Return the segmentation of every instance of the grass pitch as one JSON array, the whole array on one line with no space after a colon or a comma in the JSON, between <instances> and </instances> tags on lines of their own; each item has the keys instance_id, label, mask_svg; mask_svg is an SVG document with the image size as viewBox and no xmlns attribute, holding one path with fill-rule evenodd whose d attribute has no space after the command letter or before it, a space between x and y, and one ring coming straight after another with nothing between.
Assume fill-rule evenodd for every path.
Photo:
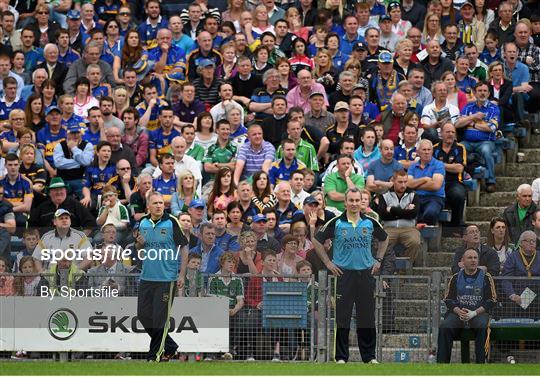
<instances>
[{"instance_id":1,"label":"grass pitch","mask_svg":"<svg viewBox=\"0 0 540 377\"><path fill-rule=\"evenodd\" d=\"M540 375L540 364L488 364L484 365L464 364L439 365L435 364L390 364L366 365L359 363L351 363L344 365L338 365L334 363L317 364L313 363L282 363L258 362L254 363L238 362L200 362L196 363L176 362L153 364L140 361L81 361L64 363L45 361L24 361L20 362L0 362L0 375L138 375L287 375L425 375Z\"/></svg>"}]
</instances>

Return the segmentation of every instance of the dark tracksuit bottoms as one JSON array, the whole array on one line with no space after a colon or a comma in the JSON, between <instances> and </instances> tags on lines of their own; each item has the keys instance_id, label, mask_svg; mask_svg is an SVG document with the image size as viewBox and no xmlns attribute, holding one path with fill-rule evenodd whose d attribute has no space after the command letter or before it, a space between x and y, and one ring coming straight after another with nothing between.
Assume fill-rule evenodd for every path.
<instances>
[{"instance_id":1,"label":"dark tracksuit bottoms","mask_svg":"<svg viewBox=\"0 0 540 377\"><path fill-rule=\"evenodd\" d=\"M169 335L169 323L170 313L174 297L176 294L176 281L168 282L158 282L141 280L138 295L137 315L139 320L148 334L151 338L150 347L147 357L149 361L159 361L163 355L173 355L179 347Z\"/></svg>"},{"instance_id":2,"label":"dark tracksuit bottoms","mask_svg":"<svg viewBox=\"0 0 540 377\"><path fill-rule=\"evenodd\" d=\"M343 270L343 275L337 278L337 290L336 311L337 321L335 359L348 361L349 357L349 336L353 305L356 307L356 315L357 335L359 350L361 355L362 361L366 363L375 358L376 337L375 318L375 299L374 295L375 287L375 280L371 273L371 269L363 270Z\"/></svg>"}]
</instances>

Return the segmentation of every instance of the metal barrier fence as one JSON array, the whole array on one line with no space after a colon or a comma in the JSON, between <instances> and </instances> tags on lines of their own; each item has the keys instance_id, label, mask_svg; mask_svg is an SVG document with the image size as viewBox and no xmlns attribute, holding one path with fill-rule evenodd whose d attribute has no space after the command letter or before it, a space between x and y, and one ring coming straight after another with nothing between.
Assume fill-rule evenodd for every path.
<instances>
[{"instance_id":1,"label":"metal barrier fence","mask_svg":"<svg viewBox=\"0 0 540 377\"><path fill-rule=\"evenodd\" d=\"M188 274L186 285L177 294L196 301L219 296L227 297L229 304L229 330L225 348L219 352L181 354L181 359L207 359L309 361L327 362L334 360L335 348L334 342L336 313L335 300L336 277L327 275L325 271L320 271L316 279L312 276L203 275L193 271ZM377 359L382 362L435 362L439 327L446 314L446 307L443 300L450 277L434 271L431 276L382 276L376 278L375 297L376 301ZM512 359L522 362L540 362L540 297L540 277L494 277L499 302L492 312L490 325L491 335L490 362L507 362ZM139 275L131 273L112 274L89 270L86 274L75 273L71 276L57 273L44 275L0 274L0 296L30 296L51 295L51 289L67 284L77 292L85 292L92 287L105 293L117 288L118 296L135 300L138 293ZM68 353L48 352L0 352L1 357L76 359L96 358L145 359L144 351L127 353L120 347L109 352L81 351ZM466 328L454 343L451 362L474 360L474 333ZM360 361L353 314L351 325L350 352L352 361ZM140 324L130 332L141 332L145 345L149 341ZM512 292L521 297L521 307L516 296L509 297ZM210 309L194 309L200 313ZM177 303L172 308L182 305Z\"/></svg>"}]
</instances>

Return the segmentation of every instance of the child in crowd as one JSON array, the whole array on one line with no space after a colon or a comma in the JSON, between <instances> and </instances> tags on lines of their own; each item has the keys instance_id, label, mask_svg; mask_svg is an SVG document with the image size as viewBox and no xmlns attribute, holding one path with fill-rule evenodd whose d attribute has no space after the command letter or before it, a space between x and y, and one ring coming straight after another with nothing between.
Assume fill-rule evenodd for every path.
<instances>
[{"instance_id":1,"label":"child in crowd","mask_svg":"<svg viewBox=\"0 0 540 377\"><path fill-rule=\"evenodd\" d=\"M188 257L188 261L185 282L184 286L179 293L180 296L187 297L202 297L203 290L204 286L204 278L202 274L199 270L201 265L202 259L201 255L194 253L189 253Z\"/></svg>"},{"instance_id":2,"label":"child in crowd","mask_svg":"<svg viewBox=\"0 0 540 377\"><path fill-rule=\"evenodd\" d=\"M314 280L313 275L312 266L310 262L306 260L302 260L297 263L296 267L298 274L304 276L298 280L302 282L307 282L307 300L308 322L306 329L301 329L297 330L298 348L294 360L306 360L310 357L307 353L309 348L311 334L309 329L311 328L311 317L314 316L316 321L318 319L316 310L317 310L319 290L318 282Z\"/></svg>"},{"instance_id":3,"label":"child in crowd","mask_svg":"<svg viewBox=\"0 0 540 377\"><path fill-rule=\"evenodd\" d=\"M30 229L25 229L22 235L22 240L24 245L24 249L17 253L15 261L13 265L12 271L16 273L20 271L20 262L24 257L28 256L32 256L33 252L39 241L40 235L38 229L34 228L28 228Z\"/></svg>"},{"instance_id":4,"label":"child in crowd","mask_svg":"<svg viewBox=\"0 0 540 377\"><path fill-rule=\"evenodd\" d=\"M111 92L111 88L110 84L106 83L101 83L102 77L102 72L100 66L97 64L89 64L87 68L87 77L90 82L90 89L93 97L98 98L106 96L110 96Z\"/></svg>"},{"instance_id":5,"label":"child in crowd","mask_svg":"<svg viewBox=\"0 0 540 377\"><path fill-rule=\"evenodd\" d=\"M43 277L39 275L35 260L32 256L24 256L20 259L18 272L24 274L24 276L19 276L14 279L15 291L18 296L40 296L41 288L43 286L48 286L47 280Z\"/></svg>"},{"instance_id":6,"label":"child in crowd","mask_svg":"<svg viewBox=\"0 0 540 377\"><path fill-rule=\"evenodd\" d=\"M2 274L9 273L8 268L9 264L4 258L0 258L0 292L0 296L11 296L15 294L14 285L14 277L12 276L1 275Z\"/></svg>"},{"instance_id":7,"label":"child in crowd","mask_svg":"<svg viewBox=\"0 0 540 377\"><path fill-rule=\"evenodd\" d=\"M498 48L499 40L496 34L492 32L488 32L484 38L485 44L484 50L481 53L479 57L480 60L487 65L489 65L495 61L502 61L501 53Z\"/></svg>"}]
</instances>

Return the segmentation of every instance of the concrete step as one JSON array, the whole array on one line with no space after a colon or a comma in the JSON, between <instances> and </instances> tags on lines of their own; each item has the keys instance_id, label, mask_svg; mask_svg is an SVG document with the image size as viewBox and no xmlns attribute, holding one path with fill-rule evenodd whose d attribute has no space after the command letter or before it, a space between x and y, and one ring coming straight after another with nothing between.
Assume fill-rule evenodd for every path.
<instances>
[{"instance_id":1,"label":"concrete step","mask_svg":"<svg viewBox=\"0 0 540 377\"><path fill-rule=\"evenodd\" d=\"M487 206L483 207L467 207L466 214L466 223L474 223L478 221L489 221L493 218L501 215L505 207L493 206Z\"/></svg>"},{"instance_id":2,"label":"concrete step","mask_svg":"<svg viewBox=\"0 0 540 377\"><path fill-rule=\"evenodd\" d=\"M395 316L395 322L396 330L401 333L426 333L428 326L428 320L426 316L418 317L403 317Z\"/></svg>"},{"instance_id":3,"label":"concrete step","mask_svg":"<svg viewBox=\"0 0 540 377\"><path fill-rule=\"evenodd\" d=\"M510 192L504 191L499 191L492 193L481 193L480 200L480 204L479 202L480 207L506 207L515 201L516 195L515 191Z\"/></svg>"},{"instance_id":4,"label":"concrete step","mask_svg":"<svg viewBox=\"0 0 540 377\"><path fill-rule=\"evenodd\" d=\"M419 348L428 348L428 334L420 334L412 332L414 333L390 334L383 334L383 338L382 343L383 348L408 348L412 345Z\"/></svg>"},{"instance_id":5,"label":"concrete step","mask_svg":"<svg viewBox=\"0 0 540 377\"><path fill-rule=\"evenodd\" d=\"M418 276L431 276L432 272L439 271L443 273L443 275L448 276L451 274L451 266L449 265L446 267L413 267L413 275Z\"/></svg>"},{"instance_id":6,"label":"concrete step","mask_svg":"<svg viewBox=\"0 0 540 377\"><path fill-rule=\"evenodd\" d=\"M536 178L540 176L540 163L510 163L506 165L506 170L504 175L514 177L518 176L523 177L528 177L526 181L527 182L531 181Z\"/></svg>"},{"instance_id":7,"label":"concrete step","mask_svg":"<svg viewBox=\"0 0 540 377\"><path fill-rule=\"evenodd\" d=\"M446 267L451 265L453 259L454 253L452 252L438 252L436 253L428 253L426 260L426 267Z\"/></svg>"},{"instance_id":8,"label":"concrete step","mask_svg":"<svg viewBox=\"0 0 540 377\"><path fill-rule=\"evenodd\" d=\"M428 300L405 300L395 299L394 302L394 312L395 316L404 317L419 317L424 316L429 313Z\"/></svg>"},{"instance_id":9,"label":"concrete step","mask_svg":"<svg viewBox=\"0 0 540 377\"><path fill-rule=\"evenodd\" d=\"M496 181L497 190L502 191L511 192L515 192L518 186L523 183L527 183L532 184L532 178L523 176L519 177L497 176L497 183Z\"/></svg>"},{"instance_id":10,"label":"concrete step","mask_svg":"<svg viewBox=\"0 0 540 377\"><path fill-rule=\"evenodd\" d=\"M531 139L527 142L520 141L520 146L522 146L525 148L540 148L540 135L531 135L530 138Z\"/></svg>"},{"instance_id":11,"label":"concrete step","mask_svg":"<svg viewBox=\"0 0 540 377\"><path fill-rule=\"evenodd\" d=\"M462 239L458 237L443 237L441 240L441 252L451 252L463 243Z\"/></svg>"},{"instance_id":12,"label":"concrete step","mask_svg":"<svg viewBox=\"0 0 540 377\"><path fill-rule=\"evenodd\" d=\"M538 162L540 162L540 148L520 148L519 151L520 153L524 153L524 158L523 163Z\"/></svg>"},{"instance_id":13,"label":"concrete step","mask_svg":"<svg viewBox=\"0 0 540 377\"><path fill-rule=\"evenodd\" d=\"M418 283L404 283L399 285L399 291L395 293L398 298L402 300L426 300L429 292L426 284Z\"/></svg>"}]
</instances>

